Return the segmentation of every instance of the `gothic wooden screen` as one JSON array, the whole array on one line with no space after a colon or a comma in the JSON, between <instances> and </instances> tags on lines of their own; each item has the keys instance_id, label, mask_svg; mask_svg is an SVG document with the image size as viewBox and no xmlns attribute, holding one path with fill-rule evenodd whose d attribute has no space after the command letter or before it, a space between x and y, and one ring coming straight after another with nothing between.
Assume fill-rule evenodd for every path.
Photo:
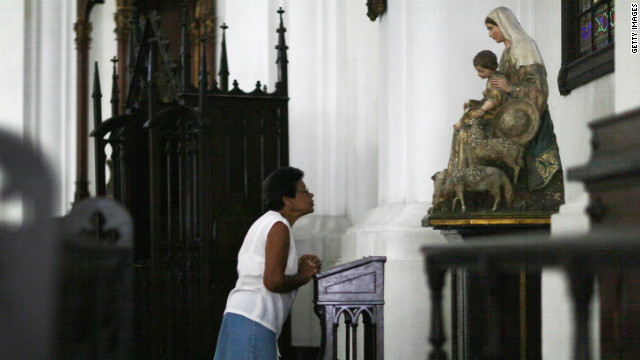
<instances>
[{"instance_id":1,"label":"gothic wooden screen","mask_svg":"<svg viewBox=\"0 0 640 360\"><path fill-rule=\"evenodd\" d=\"M141 313L136 322L137 356L149 356L155 359L208 359L212 358L227 296L236 281L237 253L250 224L263 213L261 193L262 181L272 170L288 164L288 123L287 62L281 9L278 51L278 81L273 92L267 92L259 82L251 93L240 90L236 82L229 90L225 40L223 31L219 84L208 85L206 52L199 53L199 83L197 88L190 84L191 70L171 68L176 62L168 61L167 44L159 30L159 15L153 14L133 19L131 36L136 47L130 46L128 64L137 64L129 73L127 93L127 114L105 121L95 134L113 147L112 158L114 196L132 212L136 226L135 240L137 275L136 312ZM183 1L181 64L190 64L188 25L188 8ZM118 91L114 91L112 96L117 104ZM210 47L203 40L201 50Z\"/></svg>"}]
</instances>

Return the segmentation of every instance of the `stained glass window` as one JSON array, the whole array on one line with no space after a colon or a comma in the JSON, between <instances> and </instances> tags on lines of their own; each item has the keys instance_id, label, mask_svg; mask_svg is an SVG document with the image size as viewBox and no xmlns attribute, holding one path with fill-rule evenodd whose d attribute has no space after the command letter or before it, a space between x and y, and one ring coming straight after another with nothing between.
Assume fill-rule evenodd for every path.
<instances>
[{"instance_id":1,"label":"stained glass window","mask_svg":"<svg viewBox=\"0 0 640 360\"><path fill-rule=\"evenodd\" d=\"M590 52L592 47L592 27L591 14L587 13L581 17L580 24L580 52L584 54Z\"/></svg>"},{"instance_id":2,"label":"stained glass window","mask_svg":"<svg viewBox=\"0 0 640 360\"><path fill-rule=\"evenodd\" d=\"M613 0L612 0L610 4L609 15L610 31L611 35L610 35L612 42L614 38L615 22L615 5Z\"/></svg>"},{"instance_id":3,"label":"stained glass window","mask_svg":"<svg viewBox=\"0 0 640 360\"><path fill-rule=\"evenodd\" d=\"M615 13L614 0L580 0L579 10L580 16L578 24L579 28L579 54L583 56L604 48L613 43L614 38L613 25L612 19Z\"/></svg>"},{"instance_id":4,"label":"stained glass window","mask_svg":"<svg viewBox=\"0 0 640 360\"><path fill-rule=\"evenodd\" d=\"M567 95L574 89L602 76L614 71L615 15L615 0L562 0L562 63L558 79L558 87L562 95Z\"/></svg>"},{"instance_id":5,"label":"stained glass window","mask_svg":"<svg viewBox=\"0 0 640 360\"><path fill-rule=\"evenodd\" d=\"M594 44L596 49L600 49L609 44L609 13L607 5L603 5L598 8L595 13L595 18L593 23L594 37Z\"/></svg>"}]
</instances>

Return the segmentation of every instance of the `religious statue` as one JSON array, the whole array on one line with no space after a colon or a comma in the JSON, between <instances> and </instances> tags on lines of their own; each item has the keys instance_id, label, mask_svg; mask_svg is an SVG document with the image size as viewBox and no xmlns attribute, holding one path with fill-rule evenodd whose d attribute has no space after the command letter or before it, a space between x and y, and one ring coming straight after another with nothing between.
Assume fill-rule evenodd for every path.
<instances>
[{"instance_id":1,"label":"religious statue","mask_svg":"<svg viewBox=\"0 0 640 360\"><path fill-rule=\"evenodd\" d=\"M563 173L551 117L547 106L548 90L546 69L536 43L523 29L514 15L508 8L500 7L489 13L485 20L485 25L491 38L498 43L503 43L505 48L498 64L496 55L487 50L479 52L473 59L473 64L480 78L487 79L487 86L482 100L471 100L465 103L463 117L455 124L449 160L447 168L434 174L433 206L429 211L430 215L439 214L484 213L489 212L518 213L526 212L549 213L556 212L564 201Z\"/></svg>"}]
</instances>

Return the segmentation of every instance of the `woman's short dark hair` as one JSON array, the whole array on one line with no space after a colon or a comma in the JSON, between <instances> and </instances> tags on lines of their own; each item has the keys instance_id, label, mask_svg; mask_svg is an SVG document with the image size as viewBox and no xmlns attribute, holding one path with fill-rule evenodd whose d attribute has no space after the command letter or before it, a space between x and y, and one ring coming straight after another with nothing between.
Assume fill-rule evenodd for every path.
<instances>
[{"instance_id":1,"label":"woman's short dark hair","mask_svg":"<svg viewBox=\"0 0 640 360\"><path fill-rule=\"evenodd\" d=\"M488 50L483 50L476 54L473 60L473 65L481 67L485 69L496 70L498 67L497 57L492 51Z\"/></svg>"},{"instance_id":2,"label":"woman's short dark hair","mask_svg":"<svg viewBox=\"0 0 640 360\"><path fill-rule=\"evenodd\" d=\"M489 17L486 17L485 20L485 24L491 24L495 26L499 26L494 20Z\"/></svg>"},{"instance_id":3,"label":"woman's short dark hair","mask_svg":"<svg viewBox=\"0 0 640 360\"><path fill-rule=\"evenodd\" d=\"M292 167L281 167L272 172L263 182L263 200L266 210L280 210L284 207L283 196L294 198L296 195L296 183L302 179L305 173L302 170Z\"/></svg>"}]
</instances>

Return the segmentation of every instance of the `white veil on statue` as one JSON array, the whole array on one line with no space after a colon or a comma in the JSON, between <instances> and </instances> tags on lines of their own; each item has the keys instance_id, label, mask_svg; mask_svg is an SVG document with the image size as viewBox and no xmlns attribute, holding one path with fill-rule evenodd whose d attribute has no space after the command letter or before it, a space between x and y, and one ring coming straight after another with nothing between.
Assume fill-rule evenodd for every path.
<instances>
[{"instance_id":1,"label":"white veil on statue","mask_svg":"<svg viewBox=\"0 0 640 360\"><path fill-rule=\"evenodd\" d=\"M544 65L540 52L535 42L524 30L511 10L505 7L498 7L489 13L487 17L495 21L505 38L510 41L510 57L515 63L516 67L527 65L536 64ZM498 69L502 71L505 69Z\"/></svg>"}]
</instances>

